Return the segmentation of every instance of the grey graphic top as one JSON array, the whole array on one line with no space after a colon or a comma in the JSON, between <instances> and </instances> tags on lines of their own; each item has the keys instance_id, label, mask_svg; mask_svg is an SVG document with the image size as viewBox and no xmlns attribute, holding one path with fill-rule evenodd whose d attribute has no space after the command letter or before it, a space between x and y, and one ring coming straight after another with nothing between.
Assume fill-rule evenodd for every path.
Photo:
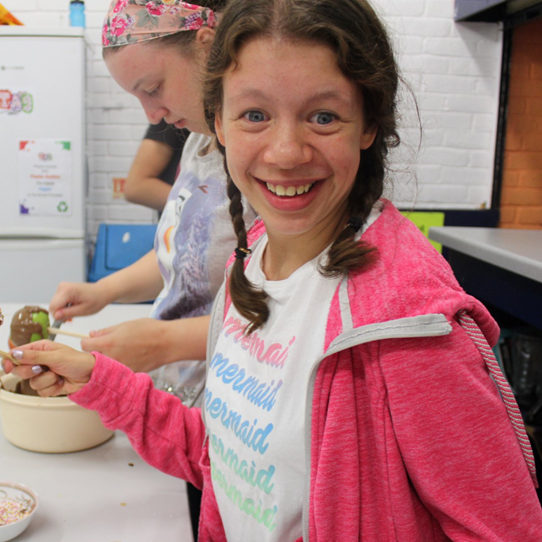
<instances>
[{"instance_id":1,"label":"grey graphic top","mask_svg":"<svg viewBox=\"0 0 542 542\"><path fill-rule=\"evenodd\" d=\"M158 226L155 241L155 249L165 286L153 305L153 317L166 320L205 315L210 313L214 298L224 278L225 264L236 246L236 240L228 210L229 202L226 192L226 180L223 168L223 159L217 149L205 155L200 154L211 141L211 137L192 133L186 141L181 162L180 173L171 191ZM245 204L245 219L248 227L255 216L251 208Z\"/></svg>"}]
</instances>

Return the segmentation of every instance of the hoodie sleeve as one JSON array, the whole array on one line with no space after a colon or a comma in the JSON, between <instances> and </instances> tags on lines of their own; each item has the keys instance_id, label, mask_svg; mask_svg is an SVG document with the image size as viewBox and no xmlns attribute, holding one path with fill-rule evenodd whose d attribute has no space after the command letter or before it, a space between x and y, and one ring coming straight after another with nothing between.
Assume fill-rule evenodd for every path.
<instances>
[{"instance_id":1,"label":"hoodie sleeve","mask_svg":"<svg viewBox=\"0 0 542 542\"><path fill-rule=\"evenodd\" d=\"M184 479L201 489L202 485L202 475L199 465L205 433L200 409L185 407L179 398L165 392L155 389L151 378L146 373L134 373L127 367L94 351L96 363L90 382L79 391L70 395L70 399L84 408L97 411L104 425L110 429L123 431L128 437L135 450L146 462L165 473Z\"/></svg>"},{"instance_id":2,"label":"hoodie sleeve","mask_svg":"<svg viewBox=\"0 0 542 542\"><path fill-rule=\"evenodd\" d=\"M381 367L386 384L393 429L408 475L421 500L440 524L447 537L454 541L476 541L539 542L542 538L542 513L528 466L504 404L479 350L461 326L453 320L453 332L445 337L385 341L381 343Z\"/></svg>"}]
</instances>

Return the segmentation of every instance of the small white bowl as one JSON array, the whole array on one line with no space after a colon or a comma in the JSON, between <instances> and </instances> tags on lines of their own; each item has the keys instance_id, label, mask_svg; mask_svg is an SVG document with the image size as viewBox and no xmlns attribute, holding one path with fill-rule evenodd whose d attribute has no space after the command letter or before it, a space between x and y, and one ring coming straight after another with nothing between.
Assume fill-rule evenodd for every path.
<instances>
[{"instance_id":1,"label":"small white bowl","mask_svg":"<svg viewBox=\"0 0 542 542\"><path fill-rule=\"evenodd\" d=\"M14 445L26 450L45 453L66 453L84 450L100 445L111 438L114 432L104 427L97 413L93 411L85 409L71 401L68 397L44 397L24 395L14 392L19 378L11 374L0 377L0 418L3 432L6 439Z\"/></svg>"},{"instance_id":2,"label":"small white bowl","mask_svg":"<svg viewBox=\"0 0 542 542\"><path fill-rule=\"evenodd\" d=\"M8 482L0 482L0 501L11 501L18 504L24 504L30 513L17 521L0 526L0 542L6 542L11 540L20 535L30 524L38 507L38 497L36 493L29 488L21 484Z\"/></svg>"}]
</instances>

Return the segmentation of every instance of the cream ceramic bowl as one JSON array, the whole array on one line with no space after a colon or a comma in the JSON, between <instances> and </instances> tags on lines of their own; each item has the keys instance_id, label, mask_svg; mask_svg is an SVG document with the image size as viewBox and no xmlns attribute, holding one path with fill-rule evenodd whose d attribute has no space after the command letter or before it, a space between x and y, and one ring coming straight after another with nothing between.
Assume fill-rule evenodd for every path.
<instances>
[{"instance_id":1,"label":"cream ceramic bowl","mask_svg":"<svg viewBox=\"0 0 542 542\"><path fill-rule=\"evenodd\" d=\"M113 432L104 427L98 415L93 411L87 410L72 402L66 397L56 397L44 398L13 393L19 379L12 375L5 375L0 378L1 387L0 392L0 418L3 432L6 439L14 445L29 451L51 453L64 453L85 450L102 444L113 436Z\"/></svg>"},{"instance_id":2,"label":"cream ceramic bowl","mask_svg":"<svg viewBox=\"0 0 542 542\"><path fill-rule=\"evenodd\" d=\"M30 512L21 519L11 523L0 525L0 542L6 542L11 540L20 535L28 527L32 520L38 506L38 496L29 488L21 484L0 481L0 502L4 501L8 501L24 507Z\"/></svg>"}]
</instances>

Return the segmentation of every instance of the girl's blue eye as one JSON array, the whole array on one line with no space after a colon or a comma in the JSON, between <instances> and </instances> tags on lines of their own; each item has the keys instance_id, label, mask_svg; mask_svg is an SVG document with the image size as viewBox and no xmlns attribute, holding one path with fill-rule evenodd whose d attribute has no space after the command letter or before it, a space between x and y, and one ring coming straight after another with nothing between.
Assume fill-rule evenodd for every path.
<instances>
[{"instance_id":1,"label":"girl's blue eye","mask_svg":"<svg viewBox=\"0 0 542 542\"><path fill-rule=\"evenodd\" d=\"M249 111L244 114L244 116L247 120L251 122L258 123L262 122L266 120L266 117L263 112L255 110L253 111Z\"/></svg>"},{"instance_id":2,"label":"girl's blue eye","mask_svg":"<svg viewBox=\"0 0 542 542\"><path fill-rule=\"evenodd\" d=\"M335 119L336 121L336 117L334 114L327 112L322 112L315 114L313 117L314 121L319 125L326 125L331 124Z\"/></svg>"}]
</instances>

